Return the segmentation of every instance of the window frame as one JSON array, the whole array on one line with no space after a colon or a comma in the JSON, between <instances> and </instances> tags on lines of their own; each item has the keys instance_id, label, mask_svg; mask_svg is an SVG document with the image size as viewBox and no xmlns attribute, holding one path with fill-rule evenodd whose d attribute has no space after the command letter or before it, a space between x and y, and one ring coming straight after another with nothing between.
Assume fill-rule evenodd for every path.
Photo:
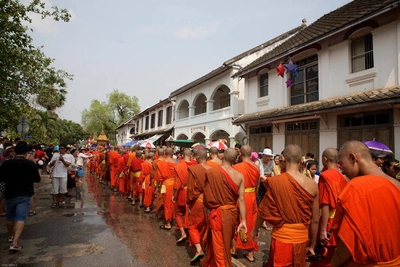
<instances>
[{"instance_id":1,"label":"window frame","mask_svg":"<svg viewBox=\"0 0 400 267\"><path fill-rule=\"evenodd\" d=\"M292 79L293 83L289 88L290 107L291 106L303 104L319 101L319 72L318 55L316 54L306 58L295 63L294 64L298 65L299 69L299 74L302 73L303 77L302 81L296 83L296 78L290 73L290 78ZM298 95L293 96L293 86L303 84L303 93ZM315 66L317 69L317 73L316 77L312 77L307 80L307 69L314 68ZM294 103L292 100L299 97L303 97L303 101L300 103ZM309 96L317 94L317 100L308 100ZM309 86L307 83L313 80L317 81L316 85ZM317 86L317 90L311 91L309 89Z\"/></svg>"},{"instance_id":2,"label":"window frame","mask_svg":"<svg viewBox=\"0 0 400 267\"><path fill-rule=\"evenodd\" d=\"M258 90L258 97L260 98L269 96L269 73L267 72L260 74L258 79L259 83ZM267 83L265 84L261 81L265 81L266 80L261 78L266 76L267 78ZM266 94L262 94L262 92L264 93ZM265 91L267 92L264 92Z\"/></svg>"},{"instance_id":3,"label":"window frame","mask_svg":"<svg viewBox=\"0 0 400 267\"><path fill-rule=\"evenodd\" d=\"M350 49L351 67L351 73L355 73L363 71L374 68L375 64L374 57L374 52L373 37L372 33L369 33L362 36L355 38L351 41ZM354 54L356 49L355 44L362 46L361 45L362 42L363 47L363 51L358 54ZM355 65L357 59L364 59L363 62L363 66L357 65ZM356 67L360 67L359 69ZM365 50L370 49L367 51Z\"/></svg>"}]
</instances>

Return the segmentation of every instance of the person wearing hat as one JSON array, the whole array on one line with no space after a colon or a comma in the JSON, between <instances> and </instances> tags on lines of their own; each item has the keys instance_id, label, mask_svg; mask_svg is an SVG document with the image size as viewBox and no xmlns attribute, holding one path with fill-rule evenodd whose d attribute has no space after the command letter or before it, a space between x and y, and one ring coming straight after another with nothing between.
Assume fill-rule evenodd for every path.
<instances>
[{"instance_id":1,"label":"person wearing hat","mask_svg":"<svg viewBox=\"0 0 400 267\"><path fill-rule=\"evenodd\" d=\"M278 173L273 159L272 161L273 154L271 149L269 148L265 148L264 150L260 152L261 156L260 167L259 165L260 171L260 178L258 182L257 190L256 195L256 199L257 205L259 205L264 197L266 190L265 183L267 182L267 178L272 176L274 172L275 173ZM271 230L271 228L267 226L266 222L261 226L267 230Z\"/></svg>"},{"instance_id":2,"label":"person wearing hat","mask_svg":"<svg viewBox=\"0 0 400 267\"><path fill-rule=\"evenodd\" d=\"M377 166L381 168L382 167L384 162L385 162L385 159L387 155L383 153L382 153L379 151L371 150L370 148L371 155L374 162Z\"/></svg>"}]
</instances>

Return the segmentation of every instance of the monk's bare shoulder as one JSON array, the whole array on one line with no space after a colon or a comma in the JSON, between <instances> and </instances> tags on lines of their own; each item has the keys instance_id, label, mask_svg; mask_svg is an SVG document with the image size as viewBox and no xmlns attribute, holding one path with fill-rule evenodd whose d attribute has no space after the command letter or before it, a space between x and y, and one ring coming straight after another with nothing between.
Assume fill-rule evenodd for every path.
<instances>
[{"instance_id":1,"label":"monk's bare shoulder","mask_svg":"<svg viewBox=\"0 0 400 267\"><path fill-rule=\"evenodd\" d=\"M300 185L301 186L312 195L315 196L317 195L318 191L318 186L316 182L307 177L300 173L296 173L293 177Z\"/></svg>"}]
</instances>

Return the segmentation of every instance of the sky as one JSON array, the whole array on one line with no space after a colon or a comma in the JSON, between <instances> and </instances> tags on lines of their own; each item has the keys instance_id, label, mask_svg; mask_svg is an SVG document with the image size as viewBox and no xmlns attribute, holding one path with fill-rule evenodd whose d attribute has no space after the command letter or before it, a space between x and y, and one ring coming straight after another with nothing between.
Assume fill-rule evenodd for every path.
<instances>
[{"instance_id":1,"label":"sky","mask_svg":"<svg viewBox=\"0 0 400 267\"><path fill-rule=\"evenodd\" d=\"M282 1L260 0L201 0L147 0L143 1L129 0L106 1L102 0L44 0L46 7L56 6L68 9L73 18L68 22L57 22L50 19L42 20L34 15L32 23L34 46L42 46L45 54L55 60L53 66L74 75L73 81L67 81L67 103L58 111L59 117L81 123L81 111L90 107L91 100L106 101L107 95L115 89L138 98L141 111L168 97L171 92L219 67L226 61L283 33L301 25L302 19L307 19L307 26L322 16L351 1L349 0L288 0Z\"/></svg>"}]
</instances>

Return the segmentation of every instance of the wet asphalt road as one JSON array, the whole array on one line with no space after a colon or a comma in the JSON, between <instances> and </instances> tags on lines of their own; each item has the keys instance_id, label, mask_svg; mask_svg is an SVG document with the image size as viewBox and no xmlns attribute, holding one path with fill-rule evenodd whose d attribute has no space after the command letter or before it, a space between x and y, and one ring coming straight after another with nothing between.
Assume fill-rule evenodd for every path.
<instances>
[{"instance_id":1,"label":"wet asphalt road","mask_svg":"<svg viewBox=\"0 0 400 267\"><path fill-rule=\"evenodd\" d=\"M158 229L162 222L156 219L153 213L147 214L137 205L132 207L126 199L119 196L90 176L85 177L82 184L77 183L76 192L76 197L65 199L64 207L54 209L50 208L52 201L50 193L51 181L47 175L43 175L41 183L36 185L34 205L37 212L36 216L28 217L20 242L23 247L22 252L14 253L8 251L7 234L5 224L5 217L0 217L0 247L0 267L7 266L156 266L190 266L189 262L195 251L187 243L178 247L175 242L178 237L178 232L173 230L169 231ZM243 258L244 251L238 251L238 261L240 266L262 266L262 262L267 259L270 237L270 232L261 229L259 241L260 252L256 253L256 263L251 263Z\"/></svg>"}]
</instances>

